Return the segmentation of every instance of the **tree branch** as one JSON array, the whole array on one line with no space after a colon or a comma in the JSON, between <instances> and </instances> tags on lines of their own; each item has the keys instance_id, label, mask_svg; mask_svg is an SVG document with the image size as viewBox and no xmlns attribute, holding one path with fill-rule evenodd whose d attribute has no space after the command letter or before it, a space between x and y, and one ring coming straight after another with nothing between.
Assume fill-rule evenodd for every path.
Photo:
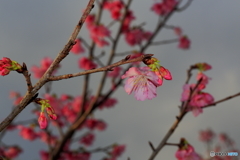
<instances>
[{"instance_id":1,"label":"tree branch","mask_svg":"<svg viewBox=\"0 0 240 160\"><path fill-rule=\"evenodd\" d=\"M49 78L53 71L58 65L68 54L70 50L75 42L75 40L85 20L89 14L92 9L93 5L93 4L95 0L89 0L89 2L86 9L83 14L80 20L74 30L66 45L65 46L55 59L49 68L41 78L34 86L31 92L27 92L23 98L19 105L17 105L14 109L0 124L0 132L9 125L18 114L30 103L31 103L32 99L36 94L41 87L46 83L48 78Z\"/></svg>"},{"instance_id":2,"label":"tree branch","mask_svg":"<svg viewBox=\"0 0 240 160\"><path fill-rule=\"evenodd\" d=\"M82 72L71 74L62 75L58 76L52 76L48 78L48 81L56 81L64 79L67 79L80 76L85 75L87 75L93 73L105 71L110 71L115 67L125 64L130 63L141 61L146 58L149 57L153 56L153 54L146 54L144 55L143 55L139 57L132 59L127 60L123 59L118 62L112 64L107 66L95 69L89 70Z\"/></svg>"},{"instance_id":3,"label":"tree branch","mask_svg":"<svg viewBox=\"0 0 240 160\"><path fill-rule=\"evenodd\" d=\"M177 39L173 39L160 41L156 42L152 42L151 45L159 45L168 44L172 43L179 42L179 41L178 37Z\"/></svg>"}]
</instances>

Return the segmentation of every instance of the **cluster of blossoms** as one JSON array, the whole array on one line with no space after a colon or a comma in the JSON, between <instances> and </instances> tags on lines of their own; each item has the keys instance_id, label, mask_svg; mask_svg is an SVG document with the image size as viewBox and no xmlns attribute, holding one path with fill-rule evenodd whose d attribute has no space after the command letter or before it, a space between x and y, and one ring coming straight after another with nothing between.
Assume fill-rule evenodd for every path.
<instances>
[{"instance_id":1,"label":"cluster of blossoms","mask_svg":"<svg viewBox=\"0 0 240 160\"><path fill-rule=\"evenodd\" d=\"M57 119L57 115L55 113L54 109L50 106L49 101L49 100L42 99L36 102L41 105L41 111L38 119L39 125L41 129L45 129L47 126L47 119L44 112L46 109L47 115L48 115L50 119L55 120Z\"/></svg>"},{"instance_id":2,"label":"cluster of blossoms","mask_svg":"<svg viewBox=\"0 0 240 160\"><path fill-rule=\"evenodd\" d=\"M54 108L57 115L59 115L59 117L56 122L58 125L62 126L65 124L71 123L75 121L76 118L78 113L82 111L87 109L91 100L93 100L94 97L90 97L87 101L84 106L82 106L82 102L83 100L82 96L70 97L72 96L64 95L60 96L62 97L57 98L56 96L47 94L46 93L45 98L49 100L50 105ZM99 105L99 109L110 108L114 106L118 102L114 99L112 98L108 98L100 107ZM94 123L95 125L94 129L99 128L101 127L96 127L96 123ZM88 119L86 122L89 124ZM88 126L87 128L92 128ZM100 122L97 124L100 125Z\"/></svg>"},{"instance_id":3,"label":"cluster of blossoms","mask_svg":"<svg viewBox=\"0 0 240 160\"><path fill-rule=\"evenodd\" d=\"M142 28L138 27L134 27L130 28L130 24L135 18L132 11L128 10L130 11L127 11L126 16L124 19L121 32L124 33L125 37L125 39L128 45L132 46L141 44L143 41L147 41L152 35L152 33L148 31L144 31ZM122 8L123 10L124 5L122 1L117 0L115 1L105 1L103 5L103 8L110 11L111 15L111 16L113 19L114 20L119 20L122 14L121 13Z\"/></svg>"},{"instance_id":4,"label":"cluster of blossoms","mask_svg":"<svg viewBox=\"0 0 240 160\"><path fill-rule=\"evenodd\" d=\"M180 27L174 27L174 32L176 35L176 37L177 35L179 40L178 47L178 48L183 49L189 49L190 48L191 42L187 36L185 35L183 35L182 30Z\"/></svg>"},{"instance_id":5,"label":"cluster of blossoms","mask_svg":"<svg viewBox=\"0 0 240 160\"><path fill-rule=\"evenodd\" d=\"M152 57L149 59L145 59L144 62L147 66L138 68L136 67L131 67L121 78L123 79L128 78L126 82L124 87L126 92L131 95L132 91L136 93L134 95L137 100L143 101L147 99L152 99L156 97L157 95L156 88L162 85L163 81L163 78L167 80L171 80L172 78L171 74L167 69L162 66L160 66L159 62L156 58Z\"/></svg>"},{"instance_id":6,"label":"cluster of blossoms","mask_svg":"<svg viewBox=\"0 0 240 160\"><path fill-rule=\"evenodd\" d=\"M217 135L210 129L205 129L207 130L201 130L199 133L199 140L203 142L208 144L212 143L212 142L216 136L218 139L219 142L221 142L216 145L218 146L215 146L215 149L212 149L216 151L218 150L218 152L221 148L225 148L224 147L220 147L220 145L219 144L223 143L225 146L230 147L234 147L234 142L227 134L223 133L221 133Z\"/></svg>"},{"instance_id":7,"label":"cluster of blossoms","mask_svg":"<svg viewBox=\"0 0 240 160\"><path fill-rule=\"evenodd\" d=\"M121 11L124 6L123 2L119 0L112 1L106 0L108 1L104 1L103 7L104 9L109 10L110 14L111 12L111 17L115 20L119 20L121 16Z\"/></svg>"},{"instance_id":8,"label":"cluster of blossoms","mask_svg":"<svg viewBox=\"0 0 240 160\"><path fill-rule=\"evenodd\" d=\"M81 57L79 60L78 65L79 63L79 68L86 70L88 70L96 68L97 66L93 61L86 57Z\"/></svg>"},{"instance_id":9,"label":"cluster of blossoms","mask_svg":"<svg viewBox=\"0 0 240 160\"><path fill-rule=\"evenodd\" d=\"M39 67L35 65L32 66L31 70L34 74L34 77L38 79L42 77L47 70L49 68L53 61L50 57L45 57L41 60L40 64L42 65ZM54 70L53 74L57 73L56 72L56 70ZM60 65L58 65L57 69L60 68Z\"/></svg>"},{"instance_id":10,"label":"cluster of blossoms","mask_svg":"<svg viewBox=\"0 0 240 160\"><path fill-rule=\"evenodd\" d=\"M151 9L153 11L158 15L162 16L166 16L168 14L173 11L176 6L178 2L175 0L163 0L160 2L158 2L153 5ZM178 37L179 39L178 48L183 49L189 49L191 44L191 42L187 36L182 34L182 29L178 27L175 27L173 28L175 33Z\"/></svg>"},{"instance_id":11,"label":"cluster of blossoms","mask_svg":"<svg viewBox=\"0 0 240 160\"><path fill-rule=\"evenodd\" d=\"M218 134L214 133L211 129L207 129L205 130L201 130L199 133L199 140L206 144L207 147L208 145L208 149L207 152L211 151L218 152L235 152L239 153L239 150L236 149L235 146L234 142L228 135L224 133L220 133ZM225 156L215 156L210 159L217 160L233 160L237 157ZM214 138L216 137L217 139ZM205 158L208 159L210 158Z\"/></svg>"},{"instance_id":12,"label":"cluster of blossoms","mask_svg":"<svg viewBox=\"0 0 240 160\"><path fill-rule=\"evenodd\" d=\"M0 147L0 159L3 157L1 156L6 157L7 157L11 159L14 158L18 157L19 155L22 151L22 149L20 147L16 146L11 146L7 147L6 149L4 149Z\"/></svg>"},{"instance_id":13,"label":"cluster of blossoms","mask_svg":"<svg viewBox=\"0 0 240 160\"><path fill-rule=\"evenodd\" d=\"M109 29L102 24L96 24L95 21L95 15L88 15L87 19L86 20L86 24L88 31L89 29L91 39L98 45L96 46L103 47L109 45L109 44L106 40L105 38L110 36L110 32L111 33Z\"/></svg>"},{"instance_id":14,"label":"cluster of blossoms","mask_svg":"<svg viewBox=\"0 0 240 160\"><path fill-rule=\"evenodd\" d=\"M199 140L203 142L211 142L211 140L215 137L215 133L210 129L206 129L208 130L201 130L199 133Z\"/></svg>"},{"instance_id":15,"label":"cluster of blossoms","mask_svg":"<svg viewBox=\"0 0 240 160\"><path fill-rule=\"evenodd\" d=\"M3 57L1 61L0 59L0 75L3 76L7 75L11 72L9 71L14 71L21 70L22 66L19 64L18 63L18 62L12 60L6 57Z\"/></svg>"},{"instance_id":16,"label":"cluster of blossoms","mask_svg":"<svg viewBox=\"0 0 240 160\"><path fill-rule=\"evenodd\" d=\"M14 99L13 105L16 106L18 105L23 98L20 93L13 91L11 91L9 97L12 99Z\"/></svg>"},{"instance_id":17,"label":"cluster of blossoms","mask_svg":"<svg viewBox=\"0 0 240 160\"><path fill-rule=\"evenodd\" d=\"M88 70L96 68L97 66L93 61L88 58L84 56L82 57L78 60L78 64L79 68L86 70ZM71 52L75 54L80 54L85 52L84 48L83 47L80 39L77 39L75 44L70 51Z\"/></svg>"},{"instance_id":18,"label":"cluster of blossoms","mask_svg":"<svg viewBox=\"0 0 240 160\"><path fill-rule=\"evenodd\" d=\"M75 54L78 54L86 52L85 51L85 49L83 47L80 39L77 39L75 45L72 47L71 52Z\"/></svg>"},{"instance_id":19,"label":"cluster of blossoms","mask_svg":"<svg viewBox=\"0 0 240 160\"><path fill-rule=\"evenodd\" d=\"M175 157L179 160L201 160L203 159L199 156L200 155L196 153L192 145L189 144L186 139L182 138L180 141L179 148L175 154Z\"/></svg>"},{"instance_id":20,"label":"cluster of blossoms","mask_svg":"<svg viewBox=\"0 0 240 160\"><path fill-rule=\"evenodd\" d=\"M139 28L132 28L125 32L125 39L126 41L130 46L139 45L145 40L146 42L152 35L152 33L148 31L144 31L143 29Z\"/></svg>"},{"instance_id":21,"label":"cluster of blossoms","mask_svg":"<svg viewBox=\"0 0 240 160\"><path fill-rule=\"evenodd\" d=\"M178 2L175 0L163 0L160 2L158 2L153 5L151 9L154 12L158 15L162 16L166 16L168 14L173 11L173 10L176 6Z\"/></svg>"},{"instance_id":22,"label":"cluster of blossoms","mask_svg":"<svg viewBox=\"0 0 240 160\"><path fill-rule=\"evenodd\" d=\"M185 84L183 87L183 91L181 99L182 102L184 102L188 103L187 110L193 112L194 116L198 116L199 114L203 112L202 106L203 107L214 102L214 99L212 95L208 93L202 91L206 86L208 83L210 79L210 78L203 73L203 72L211 69L211 66L206 63L199 63L194 65L194 68L198 69L199 71L197 75L197 79L198 81L201 80L199 84L196 87L196 84ZM190 97L190 101L189 103L187 102L189 99Z\"/></svg>"},{"instance_id":23,"label":"cluster of blossoms","mask_svg":"<svg viewBox=\"0 0 240 160\"><path fill-rule=\"evenodd\" d=\"M41 113L34 111L39 117L38 121L40 128L43 129L47 127L47 117L44 115L47 114L49 118L56 121L51 121L53 125L63 128L70 123L74 122L77 117L77 114L83 110L87 109L90 103L86 103L81 109L83 98L80 96L73 97L64 94L58 98L56 95L45 94L43 99L36 99L37 103L41 105ZM36 127L35 122L28 127L21 125L12 125L8 127L8 130L19 129L19 134L23 139L31 141L38 139L47 144L53 147L56 144L59 137L53 133L49 134L46 130L41 130L37 131L38 128ZM84 134L80 137L78 141L82 146L87 147L91 146L95 139L95 135L94 131L104 131L107 127L106 122L100 119L96 119L93 117L91 117L86 120L84 124L77 129L79 130L86 129L90 130ZM85 147L83 151L76 152L71 149L69 144L64 147L64 151L61 155L61 159L71 160L84 159L89 160L92 154L85 149ZM117 158L123 153L125 149L125 145L113 145L108 152L109 157L105 158L107 160L112 160ZM17 157L20 153L20 148L12 148L10 151L10 148L0 148L0 153L3 152L4 157L12 158ZM100 110L113 107L117 103L117 99L109 98L97 108ZM50 152L41 150L40 155L42 160L46 160L49 159ZM17 97L21 97L20 93L11 92L11 96ZM95 97L90 97L89 102Z\"/></svg>"}]
</instances>

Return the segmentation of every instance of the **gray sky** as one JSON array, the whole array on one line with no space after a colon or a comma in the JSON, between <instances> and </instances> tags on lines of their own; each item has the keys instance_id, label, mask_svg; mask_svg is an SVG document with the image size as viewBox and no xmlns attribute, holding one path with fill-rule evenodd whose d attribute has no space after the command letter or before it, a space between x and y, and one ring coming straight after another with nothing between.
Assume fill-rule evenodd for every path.
<instances>
[{"instance_id":1,"label":"gray sky","mask_svg":"<svg viewBox=\"0 0 240 160\"><path fill-rule=\"evenodd\" d=\"M117 106L113 109L106 110L96 113L96 118L102 118L108 122L108 129L104 132L97 134L96 140L94 146L106 146L114 142L127 145L127 150L120 160L126 160L128 156L133 160L138 160L147 159L150 155L151 151L147 141L152 141L155 146L158 144L175 120L175 115L178 114L178 108L183 84L186 78L186 70L191 65L198 62L206 62L212 65L213 69L205 73L212 78L206 90L214 96L215 100L217 100L236 93L240 91L240 76L239 72L240 64L239 44L240 40L240 22L236 19L240 13L240 1L232 0L203 0L199 1L194 1L190 7L185 11L174 15L170 20L168 24L175 25L182 27L184 34L188 35L192 42L191 49L186 51L179 50L176 44L161 46L156 46L148 49L146 53L153 53L156 57L160 59L162 65L172 71L173 81L165 81L163 86L158 88L158 97L150 101L139 102L134 99L133 95L129 96L125 93L122 87L112 96L118 98L119 102ZM67 41L84 8L85 8L87 1L60 1L56 0L46 1L32 1L28 0L18 1L0 1L0 57L8 57L21 63L25 62L29 68L34 64L39 65L40 59L46 56L55 57ZM183 120L172 137L169 142L176 143L182 137L186 137L189 142L195 147L198 153L204 153L204 145L198 141L198 131L203 129L210 128L217 132L227 132L232 138L236 140L236 144L240 149L239 110L239 97L206 110L204 110L204 113L196 118L190 113ZM8 76L0 78L1 87L0 98L1 107L0 120L4 119L11 109L12 102L9 98L9 91L13 90L18 91L24 94L26 90L26 85L23 77L15 73L12 73ZM134 0L131 7L134 11L137 20L132 23L136 25L146 21L147 25L144 27L148 30L152 30L157 22L157 17L154 13L150 12L150 8L154 1L140 1ZM8 144L18 143L25 147L25 153L17 159L37 159L38 155L37 150L46 148L44 144L38 141L34 142L24 141L15 133L7 135L4 141ZM81 94L82 76L74 79L57 82L53 85L53 92L77 95ZM77 64L74 64L80 56L71 54L61 63L62 67L59 74L70 73L74 73L79 71ZM177 148L166 146L156 159L174 159L174 155ZM161 40L174 38L174 34L170 31L164 30L156 39ZM33 106L31 105L19 115L18 119L25 119L32 116L28 113ZM133 49L131 48L126 49L126 45L120 44L117 51L121 52ZM80 33L80 37L88 37L88 32L84 28ZM92 89L95 94L97 81L93 81ZM107 12L103 21L108 22L109 17ZM97 13L96 6L93 11ZM99 159L101 158L95 157L92 159ZM37 82L34 78L33 83ZM68 90L64 87L67 86Z\"/></svg>"}]
</instances>

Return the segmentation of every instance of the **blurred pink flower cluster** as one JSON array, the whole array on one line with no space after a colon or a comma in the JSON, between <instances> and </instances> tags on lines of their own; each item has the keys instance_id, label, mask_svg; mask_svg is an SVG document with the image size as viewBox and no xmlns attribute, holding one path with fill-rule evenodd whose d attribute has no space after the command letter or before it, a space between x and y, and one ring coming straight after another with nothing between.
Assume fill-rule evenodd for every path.
<instances>
[{"instance_id":1,"label":"blurred pink flower cluster","mask_svg":"<svg viewBox=\"0 0 240 160\"><path fill-rule=\"evenodd\" d=\"M42 77L47 70L49 68L53 61L50 57L45 57L41 60L40 65L39 67L35 65L32 66L31 71L34 73L34 77L38 79ZM60 66L59 64L57 68L57 69L54 70L53 74L55 74L58 68L59 70Z\"/></svg>"},{"instance_id":2,"label":"blurred pink flower cluster","mask_svg":"<svg viewBox=\"0 0 240 160\"><path fill-rule=\"evenodd\" d=\"M96 43L98 47L103 47L109 45L109 44L106 40L106 38L110 36L111 33L109 29L102 24L96 24L95 21L95 16L93 15L89 15L86 20L86 24L87 28L88 29L90 34L90 38Z\"/></svg>"},{"instance_id":3,"label":"blurred pink flower cluster","mask_svg":"<svg viewBox=\"0 0 240 160\"><path fill-rule=\"evenodd\" d=\"M196 153L194 147L187 142L186 139L182 138L179 145L179 148L175 154L175 156L177 159L178 160L202 160L202 159L198 153Z\"/></svg>"},{"instance_id":4,"label":"blurred pink flower cluster","mask_svg":"<svg viewBox=\"0 0 240 160\"><path fill-rule=\"evenodd\" d=\"M106 0L105 2L104 0L103 8L110 11L111 15L111 17L115 20L116 20L120 19L121 15L121 11L124 6L123 2L119 0L112 1L108 0Z\"/></svg>"},{"instance_id":5,"label":"blurred pink flower cluster","mask_svg":"<svg viewBox=\"0 0 240 160\"><path fill-rule=\"evenodd\" d=\"M160 2L158 2L153 5L151 9L153 11L158 15L163 16L165 16L171 12L176 6L178 2L175 0L163 0Z\"/></svg>"},{"instance_id":6,"label":"blurred pink flower cluster","mask_svg":"<svg viewBox=\"0 0 240 160\"><path fill-rule=\"evenodd\" d=\"M183 91L181 99L182 102L186 102L188 103L187 110L193 112L194 116L198 116L199 114L203 112L203 107L214 102L214 99L212 95L203 91L203 89L205 89L210 79L207 75L204 74L200 68L198 68L199 64L196 64L195 67L200 70L199 71L197 75L197 80L201 82L199 83L197 87L196 84L185 84L183 87ZM211 69L210 65L209 65L205 63L201 63L206 65L205 69L206 68ZM189 104L187 101L189 100L189 99L190 98ZM195 87L195 91L194 89Z\"/></svg>"}]
</instances>

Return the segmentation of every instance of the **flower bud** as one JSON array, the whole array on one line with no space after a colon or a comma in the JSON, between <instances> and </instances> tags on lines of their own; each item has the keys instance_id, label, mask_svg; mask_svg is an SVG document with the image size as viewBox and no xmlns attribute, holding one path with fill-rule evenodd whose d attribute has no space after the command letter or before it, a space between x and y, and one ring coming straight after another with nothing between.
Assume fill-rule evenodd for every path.
<instances>
[{"instance_id":1,"label":"flower bud","mask_svg":"<svg viewBox=\"0 0 240 160\"><path fill-rule=\"evenodd\" d=\"M41 129L45 129L47 126L47 118L45 116L44 112L41 112L39 117L38 120L39 125Z\"/></svg>"}]
</instances>

